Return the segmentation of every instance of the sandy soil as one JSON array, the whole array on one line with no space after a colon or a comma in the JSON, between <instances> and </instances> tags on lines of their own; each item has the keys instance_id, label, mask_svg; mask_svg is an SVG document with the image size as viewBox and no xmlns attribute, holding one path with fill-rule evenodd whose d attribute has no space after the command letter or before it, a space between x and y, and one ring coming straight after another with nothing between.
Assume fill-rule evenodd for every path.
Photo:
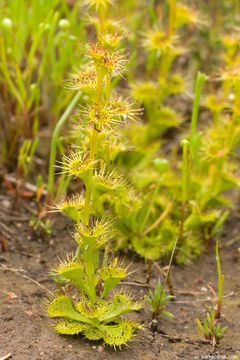
<instances>
[{"instance_id":1,"label":"sandy soil","mask_svg":"<svg viewBox=\"0 0 240 360\"><path fill-rule=\"evenodd\" d=\"M75 244L69 235L67 220L60 215L54 217L53 233L49 236L37 235L30 232L28 224L30 215L23 205L20 212L12 212L9 198L0 196L0 232L9 238L8 244L5 252L0 252L0 359L4 359L8 353L12 354L11 359L18 360L78 360L82 359L97 360L119 359L124 360L142 359L146 360L201 359L240 359L240 343L239 339L240 319L240 255L237 250L240 246L240 241L238 237L240 226L238 214L232 215L226 226L226 230L221 239L220 253L223 270L225 274L224 295L222 325L229 327L217 348L213 349L211 344L205 344L195 322L195 317L204 318L206 300L212 297L208 284L217 290L217 275L214 245L209 252L190 264L181 267L174 265L172 269L172 280L175 290L176 299L168 305L168 310L175 315L174 319L160 317L155 333L150 328L151 316L147 305L139 312L132 315L145 325L145 329L135 337L132 343L118 351L104 346L102 342L90 342L79 336L60 336L52 331L50 326L51 322L43 311L44 299L49 296L49 292L56 290L56 285L48 274L49 266L56 262L58 256L62 257L75 249ZM126 255L134 261L133 267L137 270L128 281L135 284L124 285L132 291L136 299L143 297L150 289L145 285L146 273L146 267L143 262L131 254ZM160 274L155 265L150 285L154 287Z\"/></svg>"}]
</instances>

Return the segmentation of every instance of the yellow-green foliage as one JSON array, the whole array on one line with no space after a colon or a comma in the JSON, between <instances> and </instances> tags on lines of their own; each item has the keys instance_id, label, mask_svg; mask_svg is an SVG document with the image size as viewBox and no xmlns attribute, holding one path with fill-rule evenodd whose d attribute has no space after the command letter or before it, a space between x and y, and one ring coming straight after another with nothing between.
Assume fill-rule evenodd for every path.
<instances>
[{"instance_id":1,"label":"yellow-green foliage","mask_svg":"<svg viewBox=\"0 0 240 360\"><path fill-rule=\"evenodd\" d=\"M118 258L110 257L106 251L102 261L99 252L115 233L108 215L100 218L97 205L102 197L117 195L123 191L128 193L128 187L123 175L113 168L110 163L111 140L118 131L119 127L129 119L135 121L141 110L133 108L133 103L128 99L111 95L112 78L120 75L126 70L127 58L123 51L115 49L119 42L117 37L114 38L111 32L116 30L117 24L114 25L104 21L107 11L108 1L88 1L89 5L94 5L99 12L100 17L94 20L98 33L99 41L80 44L81 51L90 65L88 69L77 74L71 81L66 83L67 89L85 91L87 97L87 104L80 108L78 125L86 139L82 143L80 151L72 150L64 157L60 166L64 172L83 181L85 192L70 198L65 197L53 207L53 211L60 211L72 218L76 223L73 237L78 244L78 248L73 258L68 258L54 268L55 274L69 281L79 291L79 301L74 300L66 295L58 296L48 303L47 312L52 317L58 317L67 319L57 323L55 328L58 333L71 335L80 333L90 340L98 340L102 338L106 343L115 348L130 341L136 329L140 328L140 324L121 318L122 315L141 308L143 303L134 301L129 294L122 292L117 292L111 297L109 293L115 286L129 274L128 269Z\"/></svg>"}]
</instances>

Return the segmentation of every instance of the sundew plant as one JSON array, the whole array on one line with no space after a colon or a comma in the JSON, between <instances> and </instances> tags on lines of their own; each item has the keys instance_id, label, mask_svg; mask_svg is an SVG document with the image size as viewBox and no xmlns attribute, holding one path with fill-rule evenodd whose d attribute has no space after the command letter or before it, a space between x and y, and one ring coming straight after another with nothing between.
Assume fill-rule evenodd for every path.
<instances>
[{"instance_id":1,"label":"sundew plant","mask_svg":"<svg viewBox=\"0 0 240 360\"><path fill-rule=\"evenodd\" d=\"M126 245L126 240L130 241L133 248L136 252L147 260L151 260L169 256L177 238L178 240L175 259L178 263L182 263L193 256L198 255L205 250L209 251L213 238L217 236L228 216L232 203L227 191L239 187L239 180L236 173L235 155L237 146L239 142L239 120L238 105L239 83L236 65L228 63L228 68L221 71L219 76L215 77L215 81L222 80L222 85L217 93L206 96L206 104L211 111L212 119L199 132L198 121L198 113L202 88L208 78L205 74L199 73L196 82L195 92L190 131L190 135L184 134L188 138L182 140L180 144L182 148L182 159L176 153L174 157L169 157L161 151L162 156L154 159L151 166L147 164L141 168L141 177L134 176L134 168L130 173L135 185L143 183L148 191L144 206L142 201L137 197L132 196L132 202L129 201L131 211L122 211L122 207L116 198L113 207L115 213L121 220L120 228L122 235L123 242L116 244L120 247ZM157 178L152 177L154 166L157 173Z\"/></svg>"},{"instance_id":2,"label":"sundew plant","mask_svg":"<svg viewBox=\"0 0 240 360\"><path fill-rule=\"evenodd\" d=\"M176 66L176 61L180 59L184 56L187 57L189 50L183 42L182 37L185 31L184 26L191 24L193 26L199 25L200 17L198 13L186 5L176 0L167 0L164 5L155 5L151 0L148 5L148 13L149 25L147 31L142 32L141 44L143 48L146 59L145 74L140 80L137 74L131 84L133 97L144 106L147 122L144 127L137 128L141 136L141 141L135 144L138 149L142 149L142 144L152 145L167 129L179 127L183 120L182 116L175 110L175 106L169 106L169 99L175 99L183 93L187 85L183 75L183 71Z\"/></svg>"},{"instance_id":3,"label":"sundew plant","mask_svg":"<svg viewBox=\"0 0 240 360\"><path fill-rule=\"evenodd\" d=\"M197 255L211 246L213 238L217 236L228 216L232 202L228 195L228 190L239 187L235 161L237 145L239 144L239 108L238 104L239 92L239 29L232 27L231 33L224 33L221 37L221 44L226 48L222 56L222 69L208 76L200 73L197 78L191 123L188 131L185 125L184 133L180 136L187 138L180 142L175 138L170 144L166 143L161 147L162 138L157 137L157 142L153 141L148 144L141 139L141 133L145 138L149 126L157 133L154 121L158 118L152 107L161 109L167 98L176 94L165 92L166 97L157 99L152 96L153 82L146 81L136 83L133 87L132 93L136 95L140 89L145 89L144 94L145 98L137 98L145 107L147 119L149 112L153 119L152 126L149 122L143 125L134 124L127 131L136 147L120 159L128 171L129 176L137 191L133 192L127 204L130 211L123 211L118 199L114 199L113 209L115 214L122 221L119 225L122 236L116 246L122 247L126 246L127 241L131 242L131 247L146 260L170 256L176 238L178 238L177 250L175 258L178 262L182 263L192 256ZM178 40L177 29L190 22L194 23L198 22L197 14L187 7L173 1L169 1L169 9L168 30L161 38L165 45L171 34L175 34L172 39ZM152 52L154 56L153 69L160 69L165 63L165 70L161 72L161 84L155 85L161 87L159 94L164 90L163 83L170 87L172 71L176 68L167 55L167 48ZM206 105L210 112L206 121L199 123L198 111L204 100ZM168 44L169 52L177 50L174 46ZM208 82L203 87L204 94L200 98L202 86L208 78ZM160 120L166 125L165 117L161 115ZM140 190L142 194L140 198L136 192ZM171 18L171 12L176 16ZM178 88L175 83L174 89Z\"/></svg>"},{"instance_id":4,"label":"sundew plant","mask_svg":"<svg viewBox=\"0 0 240 360\"><path fill-rule=\"evenodd\" d=\"M47 306L49 316L64 318L54 325L56 332L72 335L82 333L88 340L96 340L103 339L106 344L115 347L125 344L132 338L134 333L140 326L137 322L120 317L122 315L141 308L143 303L133 301L131 295L122 290L114 292L113 297L109 296L110 291L123 279L129 274L129 266L124 265L124 261L106 252L102 258L100 250L106 248L106 244L113 235L112 222L110 215L106 212L104 217L99 218L96 207L96 202L103 194L120 191L126 186L124 178L103 157L99 158L99 152L100 144L106 143L110 146L109 142L113 134L117 135L119 127L129 117L135 116L137 110L132 109L129 102L111 93L112 78L121 76L126 70L127 58L124 52L116 49L112 44L117 45L118 33L112 34L112 43L111 36L103 37L107 33L105 18L108 7L108 1L92 1L87 2L96 8L99 15L94 18L97 28L102 29L98 33L98 41L92 42L80 43L80 51L86 59L85 67L78 72L66 85L67 89L85 92L87 100L85 105L80 107L79 116L76 126L76 131L81 130L85 135L85 141L80 149L73 148L68 155L63 157L60 167L62 171L83 181L85 190L69 198L64 198L56 205L55 210L61 211L69 216L76 222L73 237L78 245L75 255L69 257L54 268L55 273L68 280L76 287L79 293L74 297L61 294L50 301Z\"/></svg>"}]
</instances>

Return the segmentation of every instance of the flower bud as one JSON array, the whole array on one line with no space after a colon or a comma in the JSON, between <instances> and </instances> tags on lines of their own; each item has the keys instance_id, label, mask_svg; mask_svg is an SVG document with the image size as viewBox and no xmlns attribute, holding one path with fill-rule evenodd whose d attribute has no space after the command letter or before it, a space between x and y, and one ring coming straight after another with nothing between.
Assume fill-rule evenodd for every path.
<instances>
[{"instance_id":1,"label":"flower bud","mask_svg":"<svg viewBox=\"0 0 240 360\"><path fill-rule=\"evenodd\" d=\"M2 21L2 27L7 30L11 30L12 28L12 20L8 18L4 18Z\"/></svg>"},{"instance_id":2,"label":"flower bud","mask_svg":"<svg viewBox=\"0 0 240 360\"><path fill-rule=\"evenodd\" d=\"M162 174L167 171L169 166L169 162L165 159L157 158L153 160L154 165L157 171L161 174Z\"/></svg>"},{"instance_id":3,"label":"flower bud","mask_svg":"<svg viewBox=\"0 0 240 360\"><path fill-rule=\"evenodd\" d=\"M59 22L59 26L61 30L67 30L70 26L70 22L66 19L62 18L64 19L60 19Z\"/></svg>"}]
</instances>

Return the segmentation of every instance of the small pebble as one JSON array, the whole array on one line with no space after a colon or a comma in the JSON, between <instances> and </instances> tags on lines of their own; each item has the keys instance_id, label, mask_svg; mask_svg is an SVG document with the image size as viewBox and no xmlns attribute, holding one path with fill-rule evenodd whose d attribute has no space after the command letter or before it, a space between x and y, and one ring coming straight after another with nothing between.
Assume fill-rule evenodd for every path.
<instances>
[{"instance_id":1,"label":"small pebble","mask_svg":"<svg viewBox=\"0 0 240 360\"><path fill-rule=\"evenodd\" d=\"M30 317L34 315L34 314L30 309L29 311L25 311L26 314ZM39 353L39 355L40 355L40 354Z\"/></svg>"},{"instance_id":2,"label":"small pebble","mask_svg":"<svg viewBox=\"0 0 240 360\"><path fill-rule=\"evenodd\" d=\"M104 351L104 347L101 345L97 347L99 348L96 350L100 353L102 353Z\"/></svg>"},{"instance_id":3,"label":"small pebble","mask_svg":"<svg viewBox=\"0 0 240 360\"><path fill-rule=\"evenodd\" d=\"M10 201L6 199L1 202L1 206L5 208L6 209L8 209L11 205Z\"/></svg>"},{"instance_id":4,"label":"small pebble","mask_svg":"<svg viewBox=\"0 0 240 360\"><path fill-rule=\"evenodd\" d=\"M18 297L14 292L10 292L9 294L8 292L9 297L11 300L17 298Z\"/></svg>"}]
</instances>

